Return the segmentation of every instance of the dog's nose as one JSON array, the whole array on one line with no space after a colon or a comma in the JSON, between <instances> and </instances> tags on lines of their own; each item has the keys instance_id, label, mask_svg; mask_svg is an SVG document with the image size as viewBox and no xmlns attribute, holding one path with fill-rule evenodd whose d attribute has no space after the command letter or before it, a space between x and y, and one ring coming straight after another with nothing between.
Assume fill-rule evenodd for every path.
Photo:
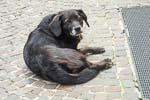
<instances>
[{"instance_id":1,"label":"dog's nose","mask_svg":"<svg viewBox=\"0 0 150 100\"><path fill-rule=\"evenodd\" d=\"M81 31L81 27L76 27L75 30L76 32L80 32Z\"/></svg>"}]
</instances>

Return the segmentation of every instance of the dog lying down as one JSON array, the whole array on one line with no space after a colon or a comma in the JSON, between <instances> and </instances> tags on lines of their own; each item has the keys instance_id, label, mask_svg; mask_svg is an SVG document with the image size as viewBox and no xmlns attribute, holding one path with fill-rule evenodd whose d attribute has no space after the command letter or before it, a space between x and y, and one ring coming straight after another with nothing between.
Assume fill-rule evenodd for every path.
<instances>
[{"instance_id":1,"label":"dog lying down","mask_svg":"<svg viewBox=\"0 0 150 100\"><path fill-rule=\"evenodd\" d=\"M92 47L77 49L78 44L82 38L82 34L83 20L89 26L86 15L82 10L70 9L72 10L68 10L62 11L56 14L49 15L43 18L43 19L37 28L36 28L31 32L25 45L23 55L24 53L24 59L26 64L30 69L32 72L41 77L47 80L53 81L62 84L68 84L68 85L85 83L86 82L92 79L97 76L100 71L106 69L111 68L112 63L110 59L105 59L96 63L92 63L86 60L87 56L90 54L98 54L103 53L105 52L104 48L97 47L97 48Z\"/></svg>"}]
</instances>

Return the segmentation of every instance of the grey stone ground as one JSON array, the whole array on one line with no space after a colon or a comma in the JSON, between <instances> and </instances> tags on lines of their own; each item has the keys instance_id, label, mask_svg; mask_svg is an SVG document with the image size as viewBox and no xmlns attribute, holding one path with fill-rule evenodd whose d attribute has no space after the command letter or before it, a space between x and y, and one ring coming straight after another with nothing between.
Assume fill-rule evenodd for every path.
<instances>
[{"instance_id":1,"label":"grey stone ground","mask_svg":"<svg viewBox=\"0 0 150 100\"><path fill-rule=\"evenodd\" d=\"M129 54L125 35L120 33L124 32L123 31L122 24L122 19L118 8L123 7L139 6L150 5L150 0L87 0L26 0L0 0L0 100L38 100L137 100L140 96L137 91L134 76L133 78L132 62ZM26 41L29 34L38 24L42 18L48 14L67 9L71 8L75 8L82 9L86 12L91 27L89 28L85 26L84 29L84 38L80 45L80 47L90 46L95 47L105 47L107 52L102 55L96 55L89 58L90 61L98 61L105 58L112 58L116 65L111 69L103 72L99 74L96 78L89 82L85 84L73 86L63 86L55 83L43 81L28 70L23 60L22 53L23 47Z\"/></svg>"}]
</instances>

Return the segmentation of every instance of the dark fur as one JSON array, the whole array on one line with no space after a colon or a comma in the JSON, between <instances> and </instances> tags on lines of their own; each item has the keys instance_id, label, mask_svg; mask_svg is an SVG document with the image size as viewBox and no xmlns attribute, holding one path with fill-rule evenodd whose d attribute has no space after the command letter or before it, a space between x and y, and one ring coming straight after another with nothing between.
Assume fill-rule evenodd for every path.
<instances>
[{"instance_id":1,"label":"dark fur","mask_svg":"<svg viewBox=\"0 0 150 100\"><path fill-rule=\"evenodd\" d=\"M45 79L60 83L61 84L79 84L84 83L94 78L99 72L101 70L105 69L110 68L111 63L111 59L106 59L102 61L95 64L90 63L86 60L87 54L94 54L103 53L105 50L102 48L91 48L77 49L77 46L80 41L81 37L74 37L70 35L69 34L69 29L64 22L64 20L69 18L72 20L78 20L72 17L76 14L79 15L81 18L79 22L82 27L83 25L83 19L89 27L89 25L87 21L87 18L85 14L82 10L66 10L68 11L63 11L56 14L50 15L45 17L34 31L31 32L27 41L24 48L24 58L25 62L27 65L31 70L33 72L37 75L42 77ZM69 24L71 23L66 23Z\"/></svg>"}]
</instances>

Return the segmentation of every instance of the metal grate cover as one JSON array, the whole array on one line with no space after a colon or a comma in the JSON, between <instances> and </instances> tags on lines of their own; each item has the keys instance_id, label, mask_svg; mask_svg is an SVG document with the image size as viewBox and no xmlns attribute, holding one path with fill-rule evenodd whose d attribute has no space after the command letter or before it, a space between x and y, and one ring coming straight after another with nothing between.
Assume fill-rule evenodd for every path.
<instances>
[{"instance_id":1,"label":"metal grate cover","mask_svg":"<svg viewBox=\"0 0 150 100\"><path fill-rule=\"evenodd\" d=\"M128 40L130 47L132 55L136 69L137 74L138 78L138 80L140 87L142 95L144 100L150 100L150 8L148 7L136 7L134 8L124 8L122 9L122 13L124 21L124 23L127 27L129 34Z\"/></svg>"}]
</instances>

